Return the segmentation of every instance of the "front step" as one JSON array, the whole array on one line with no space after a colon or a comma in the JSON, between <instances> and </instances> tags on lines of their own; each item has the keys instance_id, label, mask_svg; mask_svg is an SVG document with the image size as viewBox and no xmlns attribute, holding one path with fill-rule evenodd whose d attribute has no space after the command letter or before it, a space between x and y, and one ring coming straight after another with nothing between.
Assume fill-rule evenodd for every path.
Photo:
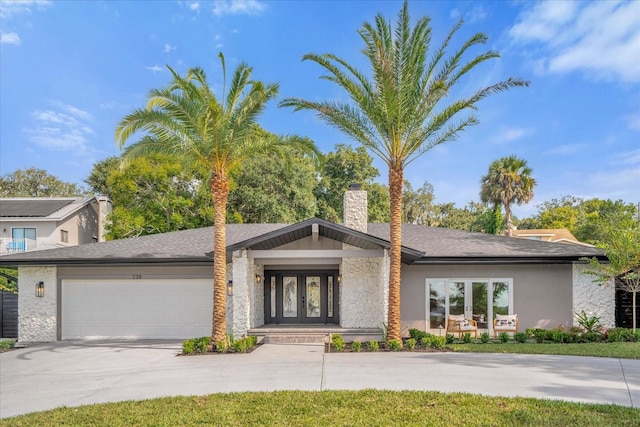
<instances>
[{"instance_id":1,"label":"front step","mask_svg":"<svg viewBox=\"0 0 640 427\"><path fill-rule=\"evenodd\" d=\"M329 343L331 334L340 334L346 342L358 341L363 342L371 340L382 340L382 330L375 328L342 328L338 326L330 327L319 326L317 327L302 327L288 326L280 327L264 326L249 330L248 334L253 335L258 337L259 342L275 344L316 343Z\"/></svg>"}]
</instances>

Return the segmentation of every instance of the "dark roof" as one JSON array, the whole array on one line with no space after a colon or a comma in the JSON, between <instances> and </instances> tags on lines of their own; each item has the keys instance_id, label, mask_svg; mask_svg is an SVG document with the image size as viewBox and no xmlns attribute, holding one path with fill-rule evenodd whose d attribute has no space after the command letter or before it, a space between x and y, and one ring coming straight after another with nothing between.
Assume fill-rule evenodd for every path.
<instances>
[{"instance_id":1,"label":"dark roof","mask_svg":"<svg viewBox=\"0 0 640 427\"><path fill-rule=\"evenodd\" d=\"M564 262L574 261L586 256L594 256L604 259L603 251L595 248L467 232L458 230L403 224L403 260L407 263L447 263ZM212 263L213 227L207 227L120 240L1 256L0 265L10 266L24 264L117 264L140 263ZM338 224L315 218L295 224L227 224L227 252L243 248L258 249L270 249L311 235L312 225L318 223L319 235L365 249L389 247L389 224L369 224L368 233L362 233Z\"/></svg>"},{"instance_id":2,"label":"dark roof","mask_svg":"<svg viewBox=\"0 0 640 427\"><path fill-rule=\"evenodd\" d=\"M0 217L46 217L74 202L77 198L60 198L44 199L26 198L22 199L16 198L10 199L0 199Z\"/></svg>"}]
</instances>

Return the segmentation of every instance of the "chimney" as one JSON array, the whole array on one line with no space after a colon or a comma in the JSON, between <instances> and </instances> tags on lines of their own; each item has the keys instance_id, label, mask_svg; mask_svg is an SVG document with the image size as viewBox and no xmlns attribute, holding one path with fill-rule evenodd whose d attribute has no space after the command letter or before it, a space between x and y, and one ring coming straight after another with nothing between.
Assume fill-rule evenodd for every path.
<instances>
[{"instance_id":1,"label":"chimney","mask_svg":"<svg viewBox=\"0 0 640 427\"><path fill-rule=\"evenodd\" d=\"M98 206L98 242L105 242L105 227L107 223L108 219L108 215L112 214L112 204L110 199L106 196L97 196Z\"/></svg>"},{"instance_id":2,"label":"chimney","mask_svg":"<svg viewBox=\"0 0 640 427\"><path fill-rule=\"evenodd\" d=\"M365 190L361 190L361 184L356 183L352 183L344 195L344 203L343 207L344 213L344 225L353 229L367 233L368 214L367 207L367 193Z\"/></svg>"}]
</instances>

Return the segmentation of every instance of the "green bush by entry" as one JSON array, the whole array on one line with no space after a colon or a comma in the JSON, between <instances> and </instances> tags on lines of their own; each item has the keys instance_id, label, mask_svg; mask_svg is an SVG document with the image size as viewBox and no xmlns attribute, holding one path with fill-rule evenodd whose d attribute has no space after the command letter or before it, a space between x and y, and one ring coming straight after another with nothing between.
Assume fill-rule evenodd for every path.
<instances>
[{"instance_id":1,"label":"green bush by entry","mask_svg":"<svg viewBox=\"0 0 640 427\"><path fill-rule=\"evenodd\" d=\"M206 353L207 349L211 342L211 338L207 336L206 337L194 338L183 341L183 354Z\"/></svg>"},{"instance_id":2,"label":"green bush by entry","mask_svg":"<svg viewBox=\"0 0 640 427\"><path fill-rule=\"evenodd\" d=\"M334 334L331 336L332 344L333 347L336 351L340 352L344 350L346 346L346 344L341 334Z\"/></svg>"}]
</instances>

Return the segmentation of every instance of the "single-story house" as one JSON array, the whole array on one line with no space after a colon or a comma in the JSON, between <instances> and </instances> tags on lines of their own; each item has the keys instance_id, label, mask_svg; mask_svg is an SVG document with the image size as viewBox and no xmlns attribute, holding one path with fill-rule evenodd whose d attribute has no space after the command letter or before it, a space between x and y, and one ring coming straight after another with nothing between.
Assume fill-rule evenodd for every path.
<instances>
[{"instance_id":1,"label":"single-story house","mask_svg":"<svg viewBox=\"0 0 640 427\"><path fill-rule=\"evenodd\" d=\"M227 251L227 315L229 332L239 338L255 328L294 325L330 325L336 328L363 329L380 328L386 320L389 266L389 224L367 223L367 193L356 186L345 193L344 225L315 218L293 224L227 224L227 248L213 248L213 228L202 228L0 257L0 265L19 268L19 342L43 342L74 339L159 338L181 339L210 334L212 314L213 250ZM403 228L401 295L401 321L405 335L410 327L442 334L448 314L461 314L481 320L479 327L491 331L495 314L518 314L520 331L531 327L573 326L573 312L584 310L600 316L604 325L614 326L614 289L593 284L580 258L594 256L605 261L604 253L596 248L405 224Z\"/></svg>"}]
</instances>

